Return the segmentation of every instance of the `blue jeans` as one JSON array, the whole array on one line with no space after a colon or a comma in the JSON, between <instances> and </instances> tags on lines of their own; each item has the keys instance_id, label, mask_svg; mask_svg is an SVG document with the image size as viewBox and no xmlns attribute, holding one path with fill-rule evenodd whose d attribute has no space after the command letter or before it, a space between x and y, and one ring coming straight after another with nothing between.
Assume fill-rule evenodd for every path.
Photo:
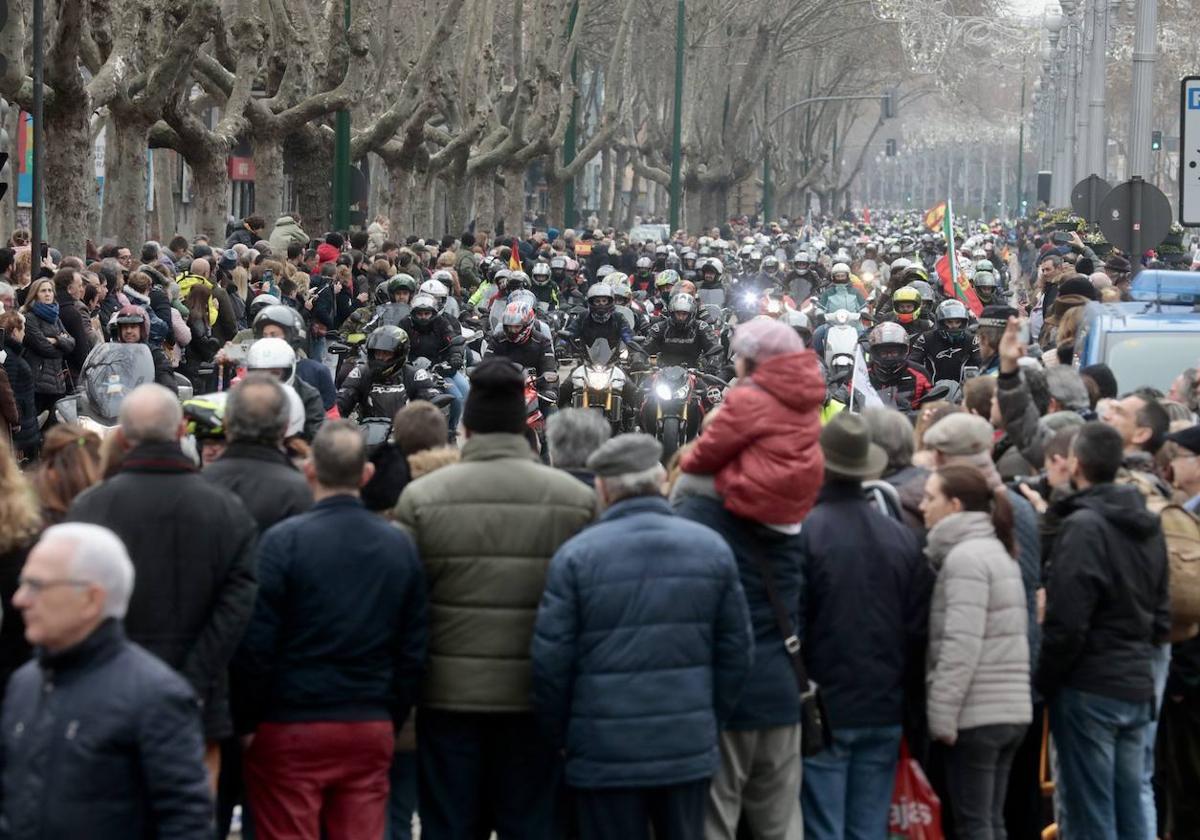
<instances>
[{"instance_id":1,"label":"blue jeans","mask_svg":"<svg viewBox=\"0 0 1200 840\"><path fill-rule=\"evenodd\" d=\"M457 435L458 426L461 418L464 404L470 389L468 377L460 369L450 377L445 378L447 393L455 398L450 407L449 416L449 424L453 433Z\"/></svg>"},{"instance_id":2,"label":"blue jeans","mask_svg":"<svg viewBox=\"0 0 1200 840\"><path fill-rule=\"evenodd\" d=\"M1062 785L1060 790L1069 824L1069 840L1149 840L1156 835L1146 833L1148 823L1142 801L1142 786L1146 730L1152 718L1151 702L1134 703L1072 689L1063 689L1050 703L1051 729L1056 744Z\"/></svg>"},{"instance_id":3,"label":"blue jeans","mask_svg":"<svg viewBox=\"0 0 1200 840\"><path fill-rule=\"evenodd\" d=\"M1154 838L1158 836L1158 826L1156 802L1153 781L1155 770L1155 756L1159 713L1161 710L1166 683L1170 667L1171 651L1170 643L1157 646L1151 663L1155 690L1154 716L1146 728L1144 743L1144 760L1141 797L1143 810L1147 819L1147 838Z\"/></svg>"},{"instance_id":4,"label":"blue jeans","mask_svg":"<svg viewBox=\"0 0 1200 840\"><path fill-rule=\"evenodd\" d=\"M806 840L878 840L887 834L888 817L901 738L901 725L835 729L833 746L818 755L804 759L801 798Z\"/></svg>"},{"instance_id":5,"label":"blue jeans","mask_svg":"<svg viewBox=\"0 0 1200 840\"><path fill-rule=\"evenodd\" d=\"M389 774L390 787L387 820L387 827L383 840L412 840L412 828L413 816L417 809L417 758L415 752L395 752Z\"/></svg>"}]
</instances>

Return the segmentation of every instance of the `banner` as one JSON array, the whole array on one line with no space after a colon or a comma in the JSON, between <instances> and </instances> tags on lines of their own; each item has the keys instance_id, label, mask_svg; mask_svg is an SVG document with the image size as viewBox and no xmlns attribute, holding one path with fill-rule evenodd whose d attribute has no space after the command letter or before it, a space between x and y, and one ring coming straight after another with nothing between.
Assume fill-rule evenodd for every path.
<instances>
[{"instance_id":1,"label":"banner","mask_svg":"<svg viewBox=\"0 0 1200 840\"><path fill-rule=\"evenodd\" d=\"M961 271L956 252L953 233L953 218L950 201L948 200L938 206L942 211L942 231L946 241L946 253L935 262L935 271L941 282L943 294L947 297L956 298L965 304L974 315L978 316L982 313L983 307L974 290L965 271Z\"/></svg>"},{"instance_id":2,"label":"banner","mask_svg":"<svg viewBox=\"0 0 1200 840\"><path fill-rule=\"evenodd\" d=\"M871 383L862 345L862 343L856 344L854 367L851 385L851 411L854 412L856 401L854 397L856 393L862 396L862 408L885 408L884 403Z\"/></svg>"}]
</instances>

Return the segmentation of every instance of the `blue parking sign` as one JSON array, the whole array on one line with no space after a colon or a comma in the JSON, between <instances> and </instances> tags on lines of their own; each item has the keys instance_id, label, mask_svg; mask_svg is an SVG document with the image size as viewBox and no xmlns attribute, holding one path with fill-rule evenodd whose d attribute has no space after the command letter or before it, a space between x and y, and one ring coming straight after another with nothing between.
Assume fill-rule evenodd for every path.
<instances>
[{"instance_id":1,"label":"blue parking sign","mask_svg":"<svg viewBox=\"0 0 1200 840\"><path fill-rule=\"evenodd\" d=\"M1188 95L1187 106L1188 110L1200 110L1200 87L1193 87L1188 90Z\"/></svg>"}]
</instances>

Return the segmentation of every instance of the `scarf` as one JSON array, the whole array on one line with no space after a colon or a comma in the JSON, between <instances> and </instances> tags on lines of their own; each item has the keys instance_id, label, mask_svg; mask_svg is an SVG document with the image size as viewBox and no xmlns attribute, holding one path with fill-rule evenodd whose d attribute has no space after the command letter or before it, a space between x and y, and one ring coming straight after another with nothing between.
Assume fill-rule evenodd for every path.
<instances>
[{"instance_id":1,"label":"scarf","mask_svg":"<svg viewBox=\"0 0 1200 840\"><path fill-rule=\"evenodd\" d=\"M59 303L53 303L49 304L38 301L33 304L32 309L35 315L41 319L50 323L54 323L58 321L59 317Z\"/></svg>"}]
</instances>

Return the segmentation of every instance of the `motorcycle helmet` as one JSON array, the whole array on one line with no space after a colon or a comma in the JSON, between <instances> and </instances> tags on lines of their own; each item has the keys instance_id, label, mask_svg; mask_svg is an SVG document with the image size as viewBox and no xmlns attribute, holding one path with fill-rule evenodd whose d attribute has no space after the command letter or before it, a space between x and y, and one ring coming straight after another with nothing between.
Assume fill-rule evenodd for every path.
<instances>
[{"instance_id":1,"label":"motorcycle helmet","mask_svg":"<svg viewBox=\"0 0 1200 840\"><path fill-rule=\"evenodd\" d=\"M653 268L653 261L648 257L644 256L639 258L636 263L636 274L639 279L647 279L651 276Z\"/></svg>"},{"instance_id":2,"label":"motorcycle helmet","mask_svg":"<svg viewBox=\"0 0 1200 840\"><path fill-rule=\"evenodd\" d=\"M628 280L622 279L611 283L611 285L614 301L617 305L628 306L632 299L632 287Z\"/></svg>"},{"instance_id":3,"label":"motorcycle helmet","mask_svg":"<svg viewBox=\"0 0 1200 840\"><path fill-rule=\"evenodd\" d=\"M446 269L440 269L433 272L431 276L431 281L435 281L441 283L448 290L453 284L454 278L451 272Z\"/></svg>"},{"instance_id":4,"label":"motorcycle helmet","mask_svg":"<svg viewBox=\"0 0 1200 840\"><path fill-rule=\"evenodd\" d=\"M291 346L282 338L269 337L256 340L247 351L246 366L247 371L263 370L275 374L286 384L291 384L294 379L296 363L295 353Z\"/></svg>"},{"instance_id":5,"label":"motorcycle helmet","mask_svg":"<svg viewBox=\"0 0 1200 840\"><path fill-rule=\"evenodd\" d=\"M908 285L916 289L920 293L923 305L931 310L936 301L934 290L931 284L925 281L919 280L915 280L908 284Z\"/></svg>"},{"instance_id":6,"label":"motorcycle helmet","mask_svg":"<svg viewBox=\"0 0 1200 840\"><path fill-rule=\"evenodd\" d=\"M807 251L802 250L797 253L793 260L793 264L796 271L803 273L811 270L811 264L813 261L811 254Z\"/></svg>"},{"instance_id":7,"label":"motorcycle helmet","mask_svg":"<svg viewBox=\"0 0 1200 840\"><path fill-rule=\"evenodd\" d=\"M142 308L134 305L125 305L113 314L108 324L110 340L116 343L123 343L121 337L121 326L135 326L139 328L139 342L146 342L149 334L149 317Z\"/></svg>"},{"instance_id":8,"label":"motorcycle helmet","mask_svg":"<svg viewBox=\"0 0 1200 840\"><path fill-rule=\"evenodd\" d=\"M281 300L277 297L268 293L263 293L254 297L249 303L247 315L252 323L259 311L268 306L281 305Z\"/></svg>"},{"instance_id":9,"label":"motorcycle helmet","mask_svg":"<svg viewBox=\"0 0 1200 840\"><path fill-rule=\"evenodd\" d=\"M186 425L187 434L193 436L197 442L208 440L225 440L224 415L229 391L208 394L199 395L183 401L181 405Z\"/></svg>"},{"instance_id":10,"label":"motorcycle helmet","mask_svg":"<svg viewBox=\"0 0 1200 840\"><path fill-rule=\"evenodd\" d=\"M502 268L493 275L492 280L495 284L498 292L506 292L511 275L511 272L506 268Z\"/></svg>"},{"instance_id":11,"label":"motorcycle helmet","mask_svg":"<svg viewBox=\"0 0 1200 840\"><path fill-rule=\"evenodd\" d=\"M679 274L673 270L668 269L661 272L655 277L654 287L661 293L664 293L678 283L680 279Z\"/></svg>"},{"instance_id":12,"label":"motorcycle helmet","mask_svg":"<svg viewBox=\"0 0 1200 840\"><path fill-rule=\"evenodd\" d=\"M907 258L899 257L890 262L890 278L901 278L904 271L912 264Z\"/></svg>"},{"instance_id":13,"label":"motorcycle helmet","mask_svg":"<svg viewBox=\"0 0 1200 840\"><path fill-rule=\"evenodd\" d=\"M739 259L745 262L749 262L750 257L754 247L750 244L744 244L739 250L738 255Z\"/></svg>"},{"instance_id":14,"label":"motorcycle helmet","mask_svg":"<svg viewBox=\"0 0 1200 840\"><path fill-rule=\"evenodd\" d=\"M767 256L762 261L762 271L767 274L773 275L779 271L780 265L778 258L774 256Z\"/></svg>"},{"instance_id":15,"label":"motorcycle helmet","mask_svg":"<svg viewBox=\"0 0 1200 840\"><path fill-rule=\"evenodd\" d=\"M407 274L401 273L390 278L386 285L387 294L389 302L410 302L413 295L416 294L418 286L415 279ZM396 295L406 291L408 294L408 301L396 301Z\"/></svg>"},{"instance_id":16,"label":"motorcycle helmet","mask_svg":"<svg viewBox=\"0 0 1200 840\"><path fill-rule=\"evenodd\" d=\"M684 293L696 296L696 285L689 280L685 280L681 280L672 287L670 294L673 298L674 294Z\"/></svg>"},{"instance_id":17,"label":"motorcycle helmet","mask_svg":"<svg viewBox=\"0 0 1200 840\"><path fill-rule=\"evenodd\" d=\"M905 286L895 291L892 296L893 309L897 317L897 321L902 324L908 324L920 318L922 300L920 292L912 286Z\"/></svg>"},{"instance_id":18,"label":"motorcycle helmet","mask_svg":"<svg viewBox=\"0 0 1200 840\"><path fill-rule=\"evenodd\" d=\"M253 320L252 325L253 336L257 339L263 338L268 324L278 327L284 333L280 337L286 340L293 348L303 345L307 339L307 335L303 319L295 309L283 304L262 308Z\"/></svg>"},{"instance_id":19,"label":"motorcycle helmet","mask_svg":"<svg viewBox=\"0 0 1200 840\"><path fill-rule=\"evenodd\" d=\"M556 256L550 260L550 272L552 280L557 284L561 285L565 280L567 273L567 258L562 256Z\"/></svg>"},{"instance_id":20,"label":"motorcycle helmet","mask_svg":"<svg viewBox=\"0 0 1200 840\"><path fill-rule=\"evenodd\" d=\"M444 274L448 276L448 272L436 272L433 279L428 280L419 287L419 292L423 294L429 295L435 300L436 310L440 311L444 305L446 300L449 295L449 287L436 277L440 274Z\"/></svg>"},{"instance_id":21,"label":"motorcycle helmet","mask_svg":"<svg viewBox=\"0 0 1200 840\"><path fill-rule=\"evenodd\" d=\"M910 285L915 281L922 281L928 283L929 279L928 271L917 262L906 267L901 275L903 282Z\"/></svg>"},{"instance_id":22,"label":"motorcycle helmet","mask_svg":"<svg viewBox=\"0 0 1200 840\"><path fill-rule=\"evenodd\" d=\"M437 316L437 302L432 295L422 292L412 300L412 308L408 314L412 318L413 326L422 331L427 330Z\"/></svg>"},{"instance_id":23,"label":"motorcycle helmet","mask_svg":"<svg viewBox=\"0 0 1200 840\"><path fill-rule=\"evenodd\" d=\"M520 302L527 303L537 311L539 302L532 291L524 289L519 289L512 292L507 298L506 303Z\"/></svg>"},{"instance_id":24,"label":"motorcycle helmet","mask_svg":"<svg viewBox=\"0 0 1200 840\"><path fill-rule=\"evenodd\" d=\"M667 254L667 256L663 264L665 268L678 271L682 271L683 267L680 257L673 253Z\"/></svg>"},{"instance_id":25,"label":"motorcycle helmet","mask_svg":"<svg viewBox=\"0 0 1200 840\"><path fill-rule=\"evenodd\" d=\"M832 282L837 283L849 283L851 274L850 268L848 264L844 262L837 262L832 266L830 274Z\"/></svg>"},{"instance_id":26,"label":"motorcycle helmet","mask_svg":"<svg viewBox=\"0 0 1200 840\"><path fill-rule=\"evenodd\" d=\"M536 320L536 314L533 307L524 302L509 302L506 307L501 320L503 331L508 341L517 344L524 344L528 342L534 328Z\"/></svg>"},{"instance_id":27,"label":"motorcycle helmet","mask_svg":"<svg viewBox=\"0 0 1200 840\"><path fill-rule=\"evenodd\" d=\"M522 288L527 289L531 288L531 281L528 275L523 271L511 271L509 275L507 287L509 291Z\"/></svg>"},{"instance_id":28,"label":"motorcycle helmet","mask_svg":"<svg viewBox=\"0 0 1200 840\"><path fill-rule=\"evenodd\" d=\"M887 377L895 376L906 368L909 348L908 334L900 324L893 322L884 322L871 329L868 340L871 366Z\"/></svg>"},{"instance_id":29,"label":"motorcycle helmet","mask_svg":"<svg viewBox=\"0 0 1200 840\"><path fill-rule=\"evenodd\" d=\"M956 299L947 299L938 305L936 312L936 323L943 340L957 344L963 342L967 336L968 312L965 304Z\"/></svg>"},{"instance_id":30,"label":"motorcycle helmet","mask_svg":"<svg viewBox=\"0 0 1200 840\"><path fill-rule=\"evenodd\" d=\"M682 266L688 270L694 270L698 256L695 250L689 249L682 253L681 258Z\"/></svg>"},{"instance_id":31,"label":"motorcycle helmet","mask_svg":"<svg viewBox=\"0 0 1200 840\"><path fill-rule=\"evenodd\" d=\"M590 314L594 321L603 323L608 321L614 309L613 290L611 286L603 282L592 285L587 292L587 302Z\"/></svg>"},{"instance_id":32,"label":"motorcycle helmet","mask_svg":"<svg viewBox=\"0 0 1200 840\"><path fill-rule=\"evenodd\" d=\"M670 315L673 326L685 327L690 324L695 317L697 309L697 303L695 297L686 293L679 293L672 297L669 304Z\"/></svg>"},{"instance_id":33,"label":"motorcycle helmet","mask_svg":"<svg viewBox=\"0 0 1200 840\"><path fill-rule=\"evenodd\" d=\"M407 360L409 345L409 335L398 326L386 325L378 328L369 335L366 342L367 366L374 378L389 378L401 369Z\"/></svg>"},{"instance_id":34,"label":"motorcycle helmet","mask_svg":"<svg viewBox=\"0 0 1200 840\"><path fill-rule=\"evenodd\" d=\"M800 337L803 340L805 347L810 347L812 340L812 332L811 323L808 317L804 312L794 309L788 309L785 314L785 321Z\"/></svg>"},{"instance_id":35,"label":"motorcycle helmet","mask_svg":"<svg viewBox=\"0 0 1200 840\"><path fill-rule=\"evenodd\" d=\"M532 281L534 285L541 286L545 286L551 282L551 266L543 262L539 262L532 267Z\"/></svg>"},{"instance_id":36,"label":"motorcycle helmet","mask_svg":"<svg viewBox=\"0 0 1200 840\"><path fill-rule=\"evenodd\" d=\"M605 281L606 276L617 270L611 265L606 263L597 268L596 275L597 282Z\"/></svg>"},{"instance_id":37,"label":"motorcycle helmet","mask_svg":"<svg viewBox=\"0 0 1200 840\"><path fill-rule=\"evenodd\" d=\"M990 270L977 271L972 278L972 283L980 302L986 305L992 302L995 296L997 285L996 278L994 272Z\"/></svg>"}]
</instances>

